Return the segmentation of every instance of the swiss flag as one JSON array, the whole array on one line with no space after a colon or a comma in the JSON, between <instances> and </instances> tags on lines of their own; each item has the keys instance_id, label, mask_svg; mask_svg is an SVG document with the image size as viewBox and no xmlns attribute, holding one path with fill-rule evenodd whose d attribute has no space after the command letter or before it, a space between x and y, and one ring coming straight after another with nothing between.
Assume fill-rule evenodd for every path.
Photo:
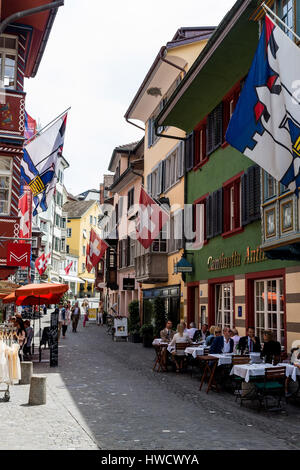
<instances>
[{"instance_id":1,"label":"swiss flag","mask_svg":"<svg viewBox=\"0 0 300 470\"><path fill-rule=\"evenodd\" d=\"M72 261L65 267L64 271L65 270L66 275L69 275L70 270L73 264L73 261Z\"/></svg>"},{"instance_id":2,"label":"swiss flag","mask_svg":"<svg viewBox=\"0 0 300 470\"><path fill-rule=\"evenodd\" d=\"M105 251L107 250L108 246L105 241L102 240L96 232L92 229L91 228L89 246L88 244L87 251L86 264L88 272L90 272L94 266L96 266L104 255Z\"/></svg>"},{"instance_id":3,"label":"swiss flag","mask_svg":"<svg viewBox=\"0 0 300 470\"><path fill-rule=\"evenodd\" d=\"M19 237L22 238L31 238L31 212L28 200L28 192L24 190L24 193L20 199L19 198L19 202L18 209L19 207L20 224L20 228Z\"/></svg>"},{"instance_id":4,"label":"swiss flag","mask_svg":"<svg viewBox=\"0 0 300 470\"><path fill-rule=\"evenodd\" d=\"M38 258L37 258L35 262L35 266L38 271L41 276L45 271L49 262L50 256L50 252L46 257L44 252L42 255Z\"/></svg>"},{"instance_id":5,"label":"swiss flag","mask_svg":"<svg viewBox=\"0 0 300 470\"><path fill-rule=\"evenodd\" d=\"M142 245L145 249L149 248L155 239L159 236L160 232L169 219L169 214L158 205L147 193L142 187L141 189L139 203L139 211L136 228L136 238Z\"/></svg>"}]
</instances>

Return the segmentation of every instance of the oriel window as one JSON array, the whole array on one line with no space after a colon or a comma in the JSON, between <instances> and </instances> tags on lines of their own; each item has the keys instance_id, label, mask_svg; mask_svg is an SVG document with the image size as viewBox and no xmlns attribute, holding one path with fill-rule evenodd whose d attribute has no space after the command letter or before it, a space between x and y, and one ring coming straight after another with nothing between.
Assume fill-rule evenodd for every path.
<instances>
[{"instance_id":1,"label":"oriel window","mask_svg":"<svg viewBox=\"0 0 300 470\"><path fill-rule=\"evenodd\" d=\"M0 87L3 88L16 89L16 81L17 59L18 52L17 49L17 37L13 36L5 35L0 36Z\"/></svg>"}]
</instances>

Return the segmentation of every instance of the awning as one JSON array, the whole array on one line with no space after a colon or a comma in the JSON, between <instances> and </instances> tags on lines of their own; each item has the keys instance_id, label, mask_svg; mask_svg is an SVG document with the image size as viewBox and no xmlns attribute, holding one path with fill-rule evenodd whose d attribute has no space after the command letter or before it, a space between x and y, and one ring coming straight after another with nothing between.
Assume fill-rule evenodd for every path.
<instances>
[{"instance_id":1,"label":"awning","mask_svg":"<svg viewBox=\"0 0 300 470\"><path fill-rule=\"evenodd\" d=\"M82 280L88 282L89 283L93 283L91 284L95 283L95 279L86 278L82 278Z\"/></svg>"},{"instance_id":2,"label":"awning","mask_svg":"<svg viewBox=\"0 0 300 470\"><path fill-rule=\"evenodd\" d=\"M74 276L61 275L60 277L65 281L70 282L84 283L84 279L83 281L81 278Z\"/></svg>"},{"instance_id":3,"label":"awning","mask_svg":"<svg viewBox=\"0 0 300 470\"><path fill-rule=\"evenodd\" d=\"M159 115L156 121L156 126L172 126L184 130L188 133L192 131L200 121L216 107L235 84L247 74L252 62L259 38L258 22L249 19L258 6L257 0L238 0L219 25L205 47L196 60Z\"/></svg>"}]
</instances>

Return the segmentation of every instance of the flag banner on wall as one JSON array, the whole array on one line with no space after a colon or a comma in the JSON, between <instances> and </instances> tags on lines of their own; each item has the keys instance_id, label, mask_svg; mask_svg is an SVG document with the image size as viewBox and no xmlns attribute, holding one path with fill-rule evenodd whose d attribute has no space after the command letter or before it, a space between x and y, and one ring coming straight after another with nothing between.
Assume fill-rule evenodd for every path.
<instances>
[{"instance_id":1,"label":"flag banner on wall","mask_svg":"<svg viewBox=\"0 0 300 470\"><path fill-rule=\"evenodd\" d=\"M35 266L41 276L45 272L50 259L50 253L47 255L44 254L46 253L42 253L42 255L36 259L35 264Z\"/></svg>"},{"instance_id":2,"label":"flag banner on wall","mask_svg":"<svg viewBox=\"0 0 300 470\"><path fill-rule=\"evenodd\" d=\"M101 239L99 235L92 229L91 228L90 234L90 238L89 243L87 248L86 265L88 271L89 273L92 269L92 268L96 266L102 258L104 256L105 252L109 246L105 241Z\"/></svg>"},{"instance_id":3,"label":"flag banner on wall","mask_svg":"<svg viewBox=\"0 0 300 470\"><path fill-rule=\"evenodd\" d=\"M25 183L29 186L33 194L33 215L46 211L55 189L57 180L57 172L58 158L62 153L63 148L66 124L67 116L67 112L63 116L58 119L42 133L28 143L24 148L24 153L21 168L21 196L23 193Z\"/></svg>"},{"instance_id":4,"label":"flag banner on wall","mask_svg":"<svg viewBox=\"0 0 300 470\"><path fill-rule=\"evenodd\" d=\"M300 50L284 32L266 14L265 21L257 50L250 70L235 110L229 124L226 136L227 142L255 162L272 176L298 195L300 183Z\"/></svg>"},{"instance_id":5,"label":"flag banner on wall","mask_svg":"<svg viewBox=\"0 0 300 470\"><path fill-rule=\"evenodd\" d=\"M141 188L140 196L139 201L139 207L136 228L136 238L141 244L145 249L149 248L155 239L157 239L162 229L169 220L169 214L158 204L153 200L143 188Z\"/></svg>"},{"instance_id":6,"label":"flag banner on wall","mask_svg":"<svg viewBox=\"0 0 300 470\"><path fill-rule=\"evenodd\" d=\"M24 136L26 140L28 140L32 138L36 133L36 121L28 114L26 110L25 111L25 125Z\"/></svg>"},{"instance_id":7,"label":"flag banner on wall","mask_svg":"<svg viewBox=\"0 0 300 470\"><path fill-rule=\"evenodd\" d=\"M31 194L28 194L28 191L24 191L23 196L20 197L18 206L19 212L20 222L20 226L19 237L22 238L31 238L32 220L29 201L28 202L28 197L31 197Z\"/></svg>"},{"instance_id":8,"label":"flag banner on wall","mask_svg":"<svg viewBox=\"0 0 300 470\"><path fill-rule=\"evenodd\" d=\"M69 275L70 270L73 264L73 261L72 261L64 268L66 275Z\"/></svg>"}]
</instances>

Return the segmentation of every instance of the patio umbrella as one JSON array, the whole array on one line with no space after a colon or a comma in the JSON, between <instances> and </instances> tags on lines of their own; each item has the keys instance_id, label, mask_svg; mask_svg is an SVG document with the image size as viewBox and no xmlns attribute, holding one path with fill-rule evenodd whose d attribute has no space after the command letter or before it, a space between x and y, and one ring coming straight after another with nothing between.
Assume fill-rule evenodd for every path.
<instances>
[{"instance_id":1,"label":"patio umbrella","mask_svg":"<svg viewBox=\"0 0 300 470\"><path fill-rule=\"evenodd\" d=\"M70 287L66 284L60 284L44 283L42 284L29 284L18 288L15 292L17 297L24 296L33 296L38 298L44 295L48 295L55 294L62 296Z\"/></svg>"}]
</instances>

